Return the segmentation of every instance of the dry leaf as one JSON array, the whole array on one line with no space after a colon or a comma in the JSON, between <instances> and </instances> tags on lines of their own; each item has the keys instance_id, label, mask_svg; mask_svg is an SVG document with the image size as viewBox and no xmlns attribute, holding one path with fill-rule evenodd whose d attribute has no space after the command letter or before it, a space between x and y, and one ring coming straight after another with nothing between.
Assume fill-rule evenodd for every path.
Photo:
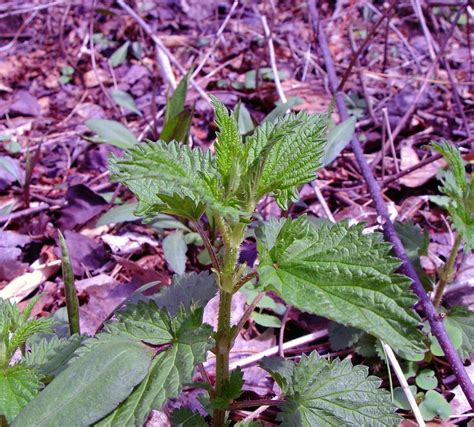
<instances>
[{"instance_id":1,"label":"dry leaf","mask_svg":"<svg viewBox=\"0 0 474 427\"><path fill-rule=\"evenodd\" d=\"M440 167L444 167L447 163L442 159L428 164L399 179L400 184L410 188L415 188L421 186L435 176ZM419 163L420 161L418 155L411 145L412 144L405 144L401 146L400 155L401 159L400 168L402 171Z\"/></svg>"}]
</instances>

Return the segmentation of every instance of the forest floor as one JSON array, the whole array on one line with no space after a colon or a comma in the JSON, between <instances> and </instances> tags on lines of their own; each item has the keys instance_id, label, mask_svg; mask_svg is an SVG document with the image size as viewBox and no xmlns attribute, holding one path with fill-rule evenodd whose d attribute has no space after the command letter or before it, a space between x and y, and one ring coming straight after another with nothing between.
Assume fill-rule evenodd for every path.
<instances>
[{"instance_id":1,"label":"forest floor","mask_svg":"<svg viewBox=\"0 0 474 427\"><path fill-rule=\"evenodd\" d=\"M107 168L108 155L122 151L117 146L94 142L95 133L85 124L90 119L112 119L122 124L139 140L159 138L167 96L186 71L193 70L185 105L193 116L187 143L213 150L216 129L208 95L215 95L231 109L240 101L245 113L240 126L250 129L285 99L295 111L326 112L332 99L318 40L314 33L306 1L138 0L129 3L140 19L113 0L2 1L0 9L0 298L9 298L23 306L38 291L42 295L32 314L42 316L64 312L65 304L57 230L63 231L69 248L81 305L81 324L83 332L94 334L117 307L142 285L154 281L169 285L173 271L183 265L188 272L211 268L205 253L192 232L173 219L164 217L150 227L136 220L131 212L132 195L119 184L111 182ZM430 201L430 196L439 194L437 172L447 164L426 145L446 138L458 146L467 164L474 160L474 110L473 9L455 1L402 1L387 13L387 3L368 0L341 0L317 3L339 78L343 76L352 59L356 59L344 87L346 106L357 121L355 129L373 173L382 186L384 199L393 220L413 223L399 230L411 238L423 272L433 278L447 259L453 243L453 232L445 211ZM276 296L268 306L259 308L234 348L234 357L257 355L271 347L320 331L319 339L288 349L285 354L292 357L313 350L363 362L389 386L385 360L352 348L333 351L326 320L287 307ZM300 190L300 200L290 207L288 216L303 214L365 223L372 229L380 228L380 220L349 145L334 161L319 172L316 184L307 184ZM457 262L457 274L447 293L447 304L474 306L473 253L460 253ZM466 403L444 358L431 362L441 379L440 391L450 402L454 418L436 424L465 423ZM261 369L252 366L246 373L246 397L266 397L274 383ZM164 254L162 240L179 228L187 246L184 252ZM271 199L258 207L262 217L283 215ZM240 294L233 313L242 313L252 296ZM257 253L251 238L246 243L243 256L253 262ZM259 415L270 423L276 416L271 409ZM181 398L198 407L194 391ZM384 14L388 15L374 33L370 31ZM216 306L207 306L207 319L212 319ZM159 425L159 414L155 413L148 425ZM340 119L335 109L331 116L337 124ZM355 53L368 37L368 43L361 52Z\"/></svg>"}]
</instances>

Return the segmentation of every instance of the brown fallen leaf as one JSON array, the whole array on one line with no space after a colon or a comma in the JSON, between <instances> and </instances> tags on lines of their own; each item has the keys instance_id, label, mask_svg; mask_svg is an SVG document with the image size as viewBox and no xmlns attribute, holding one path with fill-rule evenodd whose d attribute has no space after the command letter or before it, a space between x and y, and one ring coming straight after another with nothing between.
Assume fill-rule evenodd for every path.
<instances>
[{"instance_id":1,"label":"brown fallen leaf","mask_svg":"<svg viewBox=\"0 0 474 427\"><path fill-rule=\"evenodd\" d=\"M84 74L84 82L86 87L89 88L99 86L100 82L106 84L110 82L110 77L108 73L104 70L102 69L101 69L94 70L90 70Z\"/></svg>"},{"instance_id":2,"label":"brown fallen leaf","mask_svg":"<svg viewBox=\"0 0 474 427\"><path fill-rule=\"evenodd\" d=\"M49 278L59 270L61 263L59 259L43 265L39 259L30 266L31 272L28 272L14 279L3 288L0 292L0 298L9 299L13 302L18 302L26 297Z\"/></svg>"},{"instance_id":3,"label":"brown fallen leaf","mask_svg":"<svg viewBox=\"0 0 474 427\"><path fill-rule=\"evenodd\" d=\"M439 159L420 168L405 176L400 178L399 183L410 188L415 188L421 186L435 176L438 170L446 165L445 159ZM400 167L401 171L405 170L419 163L420 159L410 142L402 145L400 152L400 159L401 157Z\"/></svg>"},{"instance_id":4,"label":"brown fallen leaf","mask_svg":"<svg viewBox=\"0 0 474 427\"><path fill-rule=\"evenodd\" d=\"M154 270L145 268L139 265L137 262L130 260L114 255L112 255L115 260L121 265L133 273L134 279L142 284L144 284L156 281L160 282L164 284L170 284L171 280L169 274L163 272L159 272Z\"/></svg>"},{"instance_id":5,"label":"brown fallen leaf","mask_svg":"<svg viewBox=\"0 0 474 427\"><path fill-rule=\"evenodd\" d=\"M140 285L136 283L121 284L106 274L101 274L84 280L76 281L75 285L78 293L85 292L88 294L89 298L88 302L80 307L80 323L82 332L88 334L95 334L104 322Z\"/></svg>"}]
</instances>

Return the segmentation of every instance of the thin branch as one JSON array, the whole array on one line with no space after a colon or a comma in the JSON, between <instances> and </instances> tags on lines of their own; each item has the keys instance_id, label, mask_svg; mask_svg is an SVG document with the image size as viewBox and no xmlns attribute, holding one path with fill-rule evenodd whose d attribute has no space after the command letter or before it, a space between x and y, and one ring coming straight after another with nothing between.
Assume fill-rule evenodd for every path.
<instances>
[{"instance_id":1,"label":"thin branch","mask_svg":"<svg viewBox=\"0 0 474 427\"><path fill-rule=\"evenodd\" d=\"M366 48L372 39L376 32L378 28L396 5L397 5L397 0L393 0L389 6L383 13L380 17L378 21L372 27L364 41L358 49L352 56L351 60L338 86L337 91L342 90L352 70L358 59Z\"/></svg>"},{"instance_id":2,"label":"thin branch","mask_svg":"<svg viewBox=\"0 0 474 427\"><path fill-rule=\"evenodd\" d=\"M391 22L389 22L389 27L395 34L410 54L418 69L421 73L421 65L417 54L412 47L405 37L397 27ZM383 14L371 3L373 2L369 0L364 1L364 6L366 7L379 17Z\"/></svg>"},{"instance_id":3,"label":"thin branch","mask_svg":"<svg viewBox=\"0 0 474 427\"><path fill-rule=\"evenodd\" d=\"M366 101L368 111L371 118L373 122L377 125L378 121L373 109L372 103L368 94L366 82L365 83L364 71L361 66L358 56L356 60L356 65L358 69L358 75L365 101ZM353 28L354 27L350 26L348 31L349 39L351 46L352 51L355 56L357 49L357 45L354 38L353 32ZM391 21L387 18L387 24Z\"/></svg>"},{"instance_id":4,"label":"thin branch","mask_svg":"<svg viewBox=\"0 0 474 427\"><path fill-rule=\"evenodd\" d=\"M432 61L434 61L436 57L435 52L434 45L434 41L428 28L426 22L420 2L420 0L411 0L411 4L418 19L427 44L429 55Z\"/></svg>"},{"instance_id":5,"label":"thin branch","mask_svg":"<svg viewBox=\"0 0 474 427\"><path fill-rule=\"evenodd\" d=\"M410 106L401 119L393 132L393 139L396 140L400 133L405 127L407 122L412 116L420 100L426 91L429 85L429 82L438 64L443 56L448 45L448 43L455 29L464 9L462 6L458 10L452 22L449 30L439 49L433 62L425 76L425 79L413 101L410 104Z\"/></svg>"},{"instance_id":6,"label":"thin branch","mask_svg":"<svg viewBox=\"0 0 474 427\"><path fill-rule=\"evenodd\" d=\"M274 401L278 401L281 399L281 395L276 395L271 399L269 403L272 402L272 404L264 405L260 406L254 411L247 416L242 421L246 422L252 420L257 419L260 414L261 414L272 405Z\"/></svg>"},{"instance_id":7,"label":"thin branch","mask_svg":"<svg viewBox=\"0 0 474 427\"><path fill-rule=\"evenodd\" d=\"M378 214L382 218L384 231L387 238L393 245L394 254L402 261L402 270L413 282L412 287L420 301L433 334L437 338L454 373L472 408L474 408L474 387L446 331L442 322L437 313L404 249L391 220L380 189L365 158L360 142L355 134L352 139L351 145L360 169L366 181ZM342 120L346 120L349 116L344 100L344 94L338 91L338 79L324 30L320 24L319 14L316 8L314 0L308 0L308 4L315 35L318 40L326 66L329 84L332 92L336 99L336 103ZM456 23L459 16L459 10L457 15Z\"/></svg>"},{"instance_id":8,"label":"thin branch","mask_svg":"<svg viewBox=\"0 0 474 427\"><path fill-rule=\"evenodd\" d=\"M253 365L263 359L263 357L267 357L277 355L279 351L279 347L280 346L276 345L259 353L231 362L230 366L230 370L234 370L238 367L244 368ZM325 337L329 334L327 329L323 329L287 342L282 345L284 351L289 350Z\"/></svg>"},{"instance_id":9,"label":"thin branch","mask_svg":"<svg viewBox=\"0 0 474 427\"><path fill-rule=\"evenodd\" d=\"M392 349L389 345L382 342L383 348L388 359L394 370L401 387L409 403L419 427L425 427L425 423L421 414L420 410L412 393L410 389L404 374Z\"/></svg>"},{"instance_id":10,"label":"thin branch","mask_svg":"<svg viewBox=\"0 0 474 427\"><path fill-rule=\"evenodd\" d=\"M167 59L176 66L179 71L184 75L186 74L186 70L181 64L167 48L159 38L154 33L150 26L130 7L126 4L124 0L117 0L117 2L121 8L129 14L141 27L145 32L153 41L161 53L159 55L159 60L164 59L162 54L166 55ZM210 98L204 91L196 82L191 76L189 82L196 90L200 96L210 104L211 102ZM167 78L171 78L170 74L170 70L166 70Z\"/></svg>"},{"instance_id":11,"label":"thin branch","mask_svg":"<svg viewBox=\"0 0 474 427\"><path fill-rule=\"evenodd\" d=\"M255 271L253 271L240 279L235 285L234 290L236 292L245 284L249 281L257 277L258 273Z\"/></svg>"},{"instance_id":12,"label":"thin branch","mask_svg":"<svg viewBox=\"0 0 474 427\"><path fill-rule=\"evenodd\" d=\"M204 66L213 52L214 52L220 41L222 35L230 19L238 5L240 1L235 0L232 5L230 10L216 34L216 39L213 45L206 53L204 57L199 64L195 70L192 74L192 78L198 77L197 76Z\"/></svg>"},{"instance_id":13,"label":"thin branch","mask_svg":"<svg viewBox=\"0 0 474 427\"><path fill-rule=\"evenodd\" d=\"M193 221L192 224L202 239L205 247L207 250L211 259L211 262L214 269L218 274L221 271L220 264L213 246L212 245L207 234L203 229L199 223L198 221Z\"/></svg>"},{"instance_id":14,"label":"thin branch","mask_svg":"<svg viewBox=\"0 0 474 427\"><path fill-rule=\"evenodd\" d=\"M265 292L259 292L252 302L251 303L247 308L236 326L231 342L231 347L233 347L236 338L258 304L265 295Z\"/></svg>"},{"instance_id":15,"label":"thin branch","mask_svg":"<svg viewBox=\"0 0 474 427\"><path fill-rule=\"evenodd\" d=\"M285 403L285 400L277 399L260 399L256 400L252 400L240 401L231 403L227 409L230 411L234 410L247 408L251 407L270 406L276 406Z\"/></svg>"},{"instance_id":16,"label":"thin branch","mask_svg":"<svg viewBox=\"0 0 474 427\"><path fill-rule=\"evenodd\" d=\"M283 104L288 101L281 85L280 77L278 73L278 69L276 63L275 52L275 48L273 45L273 41L272 36L270 32L270 28L268 28L267 18L263 14L260 18L262 21L263 32L264 32L267 39L268 45L268 51L270 54L270 63L272 67L273 74L273 78L275 81L275 85L277 89L278 96Z\"/></svg>"},{"instance_id":17,"label":"thin branch","mask_svg":"<svg viewBox=\"0 0 474 427\"><path fill-rule=\"evenodd\" d=\"M261 14L261 20L265 35L267 39L268 46L271 66L274 78L275 85L281 102L286 104L287 99L283 90L279 76L276 61L274 46L269 27L265 16Z\"/></svg>"},{"instance_id":18,"label":"thin branch","mask_svg":"<svg viewBox=\"0 0 474 427\"><path fill-rule=\"evenodd\" d=\"M316 181L313 181L312 184L313 189L316 196L326 216L330 221L334 223L336 222L334 217L318 185Z\"/></svg>"},{"instance_id":19,"label":"thin branch","mask_svg":"<svg viewBox=\"0 0 474 427\"><path fill-rule=\"evenodd\" d=\"M440 280L435 292L433 299L433 303L436 308L441 304L443 294L447 284L451 283L453 279L453 275L455 263L460 246L462 242L462 234L458 233L452 248L448 259L445 265L441 270L440 275Z\"/></svg>"}]
</instances>

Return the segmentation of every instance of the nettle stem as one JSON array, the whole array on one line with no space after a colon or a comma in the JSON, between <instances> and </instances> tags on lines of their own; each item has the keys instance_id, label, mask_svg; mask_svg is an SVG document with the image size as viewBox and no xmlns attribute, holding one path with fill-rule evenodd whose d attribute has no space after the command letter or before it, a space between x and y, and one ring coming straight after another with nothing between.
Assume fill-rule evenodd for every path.
<instances>
[{"instance_id":1,"label":"nettle stem","mask_svg":"<svg viewBox=\"0 0 474 427\"><path fill-rule=\"evenodd\" d=\"M231 324L231 311L232 297L236 290L236 286L240 279L240 270L238 264L238 259L240 247L243 240L246 225L242 223L238 223L233 226L224 243L224 255L221 269L219 273L220 295L217 332L215 336L216 342L216 365L215 394L218 398L222 394L225 383L229 377L229 357L232 344L233 334ZM224 427L226 410L222 409L215 409L213 415L213 419L212 423L214 427Z\"/></svg>"},{"instance_id":2,"label":"nettle stem","mask_svg":"<svg viewBox=\"0 0 474 427\"><path fill-rule=\"evenodd\" d=\"M435 292L433 300L434 307L438 307L440 305L444 291L447 285L452 282L456 258L462 241L462 234L458 233L448 259L445 265L440 272L440 280Z\"/></svg>"}]
</instances>

